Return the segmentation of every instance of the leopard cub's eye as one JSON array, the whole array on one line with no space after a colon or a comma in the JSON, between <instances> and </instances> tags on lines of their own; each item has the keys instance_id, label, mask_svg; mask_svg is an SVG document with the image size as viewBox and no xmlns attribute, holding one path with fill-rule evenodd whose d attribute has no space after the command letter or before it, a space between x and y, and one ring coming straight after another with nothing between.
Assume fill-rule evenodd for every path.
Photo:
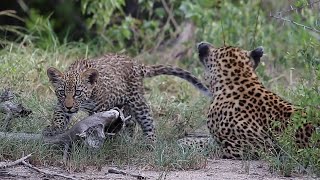
<instances>
[{"instance_id":1,"label":"leopard cub's eye","mask_svg":"<svg viewBox=\"0 0 320 180\"><path fill-rule=\"evenodd\" d=\"M76 96L80 96L82 92L81 90L76 90L75 93Z\"/></svg>"},{"instance_id":2,"label":"leopard cub's eye","mask_svg":"<svg viewBox=\"0 0 320 180\"><path fill-rule=\"evenodd\" d=\"M57 94L61 96L64 96L65 95L64 90L57 90Z\"/></svg>"}]
</instances>

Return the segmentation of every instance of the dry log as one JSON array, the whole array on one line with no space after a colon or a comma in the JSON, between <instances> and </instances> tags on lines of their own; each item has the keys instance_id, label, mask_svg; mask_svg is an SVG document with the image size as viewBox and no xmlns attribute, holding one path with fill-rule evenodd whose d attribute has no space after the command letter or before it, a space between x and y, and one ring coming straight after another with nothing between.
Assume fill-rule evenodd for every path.
<instances>
[{"instance_id":1,"label":"dry log","mask_svg":"<svg viewBox=\"0 0 320 180\"><path fill-rule=\"evenodd\" d=\"M6 115L4 122L3 129L6 131L10 131L11 122L12 118L19 117L25 117L32 113L32 111L26 108L21 104L14 102L14 96L13 92L9 89L8 88L4 90L4 91L0 96L0 112L5 113Z\"/></svg>"},{"instance_id":2,"label":"dry log","mask_svg":"<svg viewBox=\"0 0 320 180\"><path fill-rule=\"evenodd\" d=\"M0 132L0 138L4 139L13 140L21 140L25 141L40 140L42 139L42 135L41 134L29 133L21 133L5 132Z\"/></svg>"},{"instance_id":3,"label":"dry log","mask_svg":"<svg viewBox=\"0 0 320 180\"><path fill-rule=\"evenodd\" d=\"M107 135L111 135L119 131L123 126L126 120L128 120L130 117L125 118L121 110L116 110L114 109L112 110L96 113L83 119L75 124L74 126L65 132L57 135L51 136L44 136L40 134L20 133L12 133L0 132L0 138L5 138L11 140L41 140L45 143L52 144L58 144L63 145L70 144L77 140L82 140L88 147L93 148L97 148L101 147ZM107 134L104 134L106 130Z\"/></svg>"},{"instance_id":4,"label":"dry log","mask_svg":"<svg viewBox=\"0 0 320 180\"><path fill-rule=\"evenodd\" d=\"M1 163L0 165L0 169L4 169L10 167L21 164L21 163L30 157L31 157L32 154L30 154L28 155L23 157L13 162L5 163Z\"/></svg>"},{"instance_id":5,"label":"dry log","mask_svg":"<svg viewBox=\"0 0 320 180\"><path fill-rule=\"evenodd\" d=\"M90 146L93 147L99 146L99 142L105 139L105 132L104 134L105 129L112 129L111 132L118 128L121 129L123 125L123 121L120 116L121 111L113 110L108 111L100 112L87 117L82 120L78 122L70 129L63 133L53 136L44 136L44 142L52 144L61 144L70 143L78 139L83 138L85 139L85 143Z\"/></svg>"},{"instance_id":6,"label":"dry log","mask_svg":"<svg viewBox=\"0 0 320 180\"><path fill-rule=\"evenodd\" d=\"M17 177L17 175L15 174L13 174L7 171L9 170L5 169L0 169L0 177L2 178ZM22 176L25 178L27 178L27 176Z\"/></svg>"}]
</instances>

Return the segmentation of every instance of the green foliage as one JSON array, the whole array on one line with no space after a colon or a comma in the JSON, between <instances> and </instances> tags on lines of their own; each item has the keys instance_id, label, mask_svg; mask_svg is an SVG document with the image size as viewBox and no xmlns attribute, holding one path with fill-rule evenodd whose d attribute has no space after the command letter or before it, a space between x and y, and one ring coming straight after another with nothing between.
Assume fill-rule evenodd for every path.
<instances>
[{"instance_id":1,"label":"green foliage","mask_svg":"<svg viewBox=\"0 0 320 180\"><path fill-rule=\"evenodd\" d=\"M292 122L282 135L278 139L278 148L282 150L278 153L280 154L266 155L265 158L271 165L271 170L279 172L286 176L291 176L295 173L306 173L313 176L319 176L320 168L319 154L320 152L319 146L320 134L318 129L320 124L320 116L319 109L320 99L319 86L320 84L318 80L310 82L310 75L307 73L305 75L306 79L301 79L297 85L293 87L288 89L284 89L280 92L287 97L287 99L294 103L296 106L301 107L301 112L296 112L292 118ZM295 143L295 134L297 130L307 123L312 123L317 130L313 135L311 139L309 148L298 148ZM307 64L305 73L314 68L310 67L318 67L316 66L308 66ZM316 72L320 69L316 68ZM296 55L299 54L299 50Z\"/></svg>"},{"instance_id":2,"label":"green foliage","mask_svg":"<svg viewBox=\"0 0 320 180\"><path fill-rule=\"evenodd\" d=\"M271 169L288 176L297 171L305 171L310 174L320 175L319 149L314 147L299 150L294 143L294 132L306 122L312 122L318 126L320 122L319 106L320 102L320 51L319 34L310 31L292 23L284 23L268 16L270 12L276 14L277 10L285 7L286 3L269 1L250 1L244 0L236 1L204 0L166 0L169 9L178 25L185 21L192 21L195 25L196 41L208 41L216 46L231 45L249 49L262 45L268 58L263 60L257 71L261 80L275 92L281 95L294 104L306 109L307 116L295 115L291 125L278 140L281 153L272 155L268 154L263 157L270 162ZM15 26L0 26L1 31L17 33L21 36L18 42L3 41L5 45L0 51L0 82L3 87L11 87L21 94L21 101L34 111L33 115L27 118L18 118L14 120L14 131L23 132L39 132L48 122L52 115L52 109L55 99L46 76L46 69L50 66L65 69L74 59L93 56L112 51L134 55L153 49L155 46L174 39L179 31L171 21L162 1L138 0L138 6L137 15L129 15L124 12L125 0L96 1L81 0L82 18L86 21L85 26L89 29L85 37L77 42L69 42L68 34L62 37L56 33L56 27L61 27L61 22L53 17L55 12L48 15L41 14L36 8L31 7L27 18L23 20L26 24L26 29ZM147 98L151 105L158 129L159 141L156 151L152 152L147 151L139 135L131 139L127 137L119 137L114 140L105 143L104 147L94 154L83 147L74 147L71 168L80 169L88 165L100 166L106 163L150 165L159 169L194 169L201 168L206 163L205 156L192 150L184 151L174 143L177 139L185 133L206 125L205 110L210 102L200 97L199 93L188 84L170 77L160 77L146 80ZM44 164L48 162L56 163L62 159L60 151L48 146L44 146L39 143L19 142L9 142L0 139L0 159L20 158L21 152L37 152L34 158ZM292 6L300 9L283 16L308 26L318 28L320 24L316 23L320 16L309 8L304 8L308 1L298 0ZM274 81L272 85L268 82L283 74L288 79L287 74L293 66L294 84L289 87L285 83ZM186 61L197 76L201 72L197 53L193 53L193 57ZM10 11L1 11L0 16L8 16L21 19ZM157 63L161 60L149 58L148 62ZM320 137L317 133L311 142L315 143ZM69 11L73 9L65 7ZM69 27L63 27L68 31Z\"/></svg>"},{"instance_id":3,"label":"green foliage","mask_svg":"<svg viewBox=\"0 0 320 180\"><path fill-rule=\"evenodd\" d=\"M125 5L125 0L107 0L109 1L101 0L81 0L82 13L91 16L89 17L87 22L88 28L92 28L94 24L97 31L98 32L103 32L108 25L111 20L116 20L118 15L116 12L117 10L120 11L122 10L122 6Z\"/></svg>"},{"instance_id":4,"label":"green foliage","mask_svg":"<svg viewBox=\"0 0 320 180\"><path fill-rule=\"evenodd\" d=\"M214 8L215 2L216 1L212 1L202 0L197 3L196 3L193 1L182 1L180 6L179 9L179 10L183 12L184 18L189 19L190 19L198 26L203 27L206 25L207 25L209 19L211 19L214 17L215 13L212 8Z\"/></svg>"},{"instance_id":5,"label":"green foliage","mask_svg":"<svg viewBox=\"0 0 320 180\"><path fill-rule=\"evenodd\" d=\"M9 25L3 24L5 25L0 25L0 32L4 34L7 34L5 33L9 32L13 33L19 36L24 36L25 34L25 28L24 28L20 26L13 25ZM0 17L2 17L6 16L11 18L16 19L22 22L24 22L24 19L23 19L17 15L16 16L16 12L12 10L2 10L4 11L0 11ZM7 40L5 37L0 37L0 45L3 45L7 43ZM9 44L10 42L10 41L8 42Z\"/></svg>"},{"instance_id":6,"label":"green foliage","mask_svg":"<svg viewBox=\"0 0 320 180\"><path fill-rule=\"evenodd\" d=\"M46 17L41 16L37 11L37 10L32 9L31 11L30 9L30 15L29 17L26 21L26 26L29 32L26 40L28 40L35 44L39 47L45 49L52 48L56 48L60 45L58 37L57 37L55 31L54 33L53 27L54 21L50 20L50 16Z\"/></svg>"},{"instance_id":7,"label":"green foliage","mask_svg":"<svg viewBox=\"0 0 320 180\"><path fill-rule=\"evenodd\" d=\"M112 25L102 36L105 41L109 43L112 51L122 51L124 50L130 53L135 54L139 52L139 49L146 49L150 48L154 45L154 41L151 39L154 39L156 35L159 30L159 22L151 20L149 21L143 21L130 17L126 17L124 21L123 21L118 25ZM128 41L131 41L131 46L128 46Z\"/></svg>"},{"instance_id":8,"label":"green foliage","mask_svg":"<svg viewBox=\"0 0 320 180\"><path fill-rule=\"evenodd\" d=\"M306 0L296 0L293 5L298 8L308 5L308 1Z\"/></svg>"},{"instance_id":9,"label":"green foliage","mask_svg":"<svg viewBox=\"0 0 320 180\"><path fill-rule=\"evenodd\" d=\"M303 42L300 48L298 48L296 52L288 52L286 56L285 57L288 61L295 65L294 67L299 67L297 71L299 72L300 70L301 74L301 77L308 80L308 84L310 85L312 84L316 86L319 86L320 68L320 54L318 50L319 48L320 50L320 45L319 41L310 40L309 42ZM315 87L313 88L317 88L319 87Z\"/></svg>"}]
</instances>

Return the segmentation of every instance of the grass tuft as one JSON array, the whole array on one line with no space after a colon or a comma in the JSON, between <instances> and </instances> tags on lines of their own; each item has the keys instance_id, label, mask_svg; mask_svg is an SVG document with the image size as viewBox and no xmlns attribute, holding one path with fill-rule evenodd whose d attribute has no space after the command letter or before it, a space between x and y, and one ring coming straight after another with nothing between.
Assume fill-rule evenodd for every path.
<instances>
[{"instance_id":1,"label":"grass tuft","mask_svg":"<svg viewBox=\"0 0 320 180\"><path fill-rule=\"evenodd\" d=\"M176 143L177 139L183 137L185 133L200 129L206 126L206 112L210 102L204 97L192 86L186 82L174 77L162 76L151 78L145 80L146 95L152 110L157 129L158 141L154 151L149 151L143 140L141 129L132 137L121 135L107 141L101 149L94 151L87 149L80 145L74 145L72 149L72 155L69 163L63 164L61 148L47 145L36 142L10 141L0 138L0 160L20 158L22 154L34 153L31 159L33 164L63 166L72 171L85 171L87 166L96 166L99 170L104 164L120 166L134 165L166 172L170 170L183 170L200 169L206 166L208 156L214 158L219 155L218 149L213 149L211 153L182 148ZM92 46L79 43L62 45L52 50L45 50L39 49L29 44L19 44L11 43L0 51L0 73L4 75L0 79L1 87L9 87L18 94L17 100L34 112L28 117L14 119L12 131L21 132L40 133L52 117L53 109L56 100L53 94L45 72L50 65L64 70L73 60L83 56L86 51L89 58L100 52ZM282 154L271 155L265 154L263 158L270 163L270 169L286 176L301 172L319 176L320 172L319 149L314 147L306 149L298 149L293 145L292 134L301 122L312 122L319 125L320 119L319 106L320 102L319 85L316 81L312 86L305 86L307 80L302 80L293 87L287 88L280 86L272 86L273 90L294 104L306 108L308 117L294 116L292 125L279 140L279 145L282 149ZM319 141L319 136L315 135L313 142ZM0 124L5 116L0 113ZM75 118L81 118L82 114Z\"/></svg>"}]
</instances>

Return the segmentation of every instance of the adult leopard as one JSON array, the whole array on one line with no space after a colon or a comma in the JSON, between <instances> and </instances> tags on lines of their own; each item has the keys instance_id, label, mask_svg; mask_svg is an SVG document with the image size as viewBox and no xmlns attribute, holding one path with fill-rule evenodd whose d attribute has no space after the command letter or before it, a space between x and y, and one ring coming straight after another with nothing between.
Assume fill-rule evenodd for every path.
<instances>
[{"instance_id":1,"label":"adult leopard","mask_svg":"<svg viewBox=\"0 0 320 180\"><path fill-rule=\"evenodd\" d=\"M179 77L186 80L192 84L206 95L211 96L210 91L194 76L191 73L180 68L162 65L147 66L140 63L127 56L114 54L108 54L101 57L83 60L78 60L71 64L66 72L63 73L52 67L48 68L47 73L48 77L54 88L58 101L54 111L54 117L49 125L43 132L44 135L54 135L65 131L70 121L72 116L80 110L84 110L90 114L107 110L116 107L125 107L125 111L129 112L140 125L146 138L154 143L156 138L155 133L155 129L149 106L148 106L144 96L143 78L147 77L151 77L159 75L171 75Z\"/></svg>"},{"instance_id":2,"label":"adult leopard","mask_svg":"<svg viewBox=\"0 0 320 180\"><path fill-rule=\"evenodd\" d=\"M198 50L199 58L205 70L205 76L208 87L213 95L213 99L207 114L207 126L213 138L220 146L222 150L222 158L242 159L247 151L254 152L259 149L262 150L269 150L275 146L274 136L282 132L291 122L290 116L299 109L297 108L274 93L265 88L259 80L254 70L259 63L260 59L263 55L263 48L259 47L251 51L244 50L240 48L228 46L217 48L206 42L198 43ZM312 133L316 131L314 126L310 124L304 124L303 128L298 129L296 133L296 142L299 147L307 147ZM178 141L180 144L188 146L206 147L208 139L201 140L196 140L192 138L185 138ZM274 126L276 121L280 122L280 126Z\"/></svg>"}]
</instances>

